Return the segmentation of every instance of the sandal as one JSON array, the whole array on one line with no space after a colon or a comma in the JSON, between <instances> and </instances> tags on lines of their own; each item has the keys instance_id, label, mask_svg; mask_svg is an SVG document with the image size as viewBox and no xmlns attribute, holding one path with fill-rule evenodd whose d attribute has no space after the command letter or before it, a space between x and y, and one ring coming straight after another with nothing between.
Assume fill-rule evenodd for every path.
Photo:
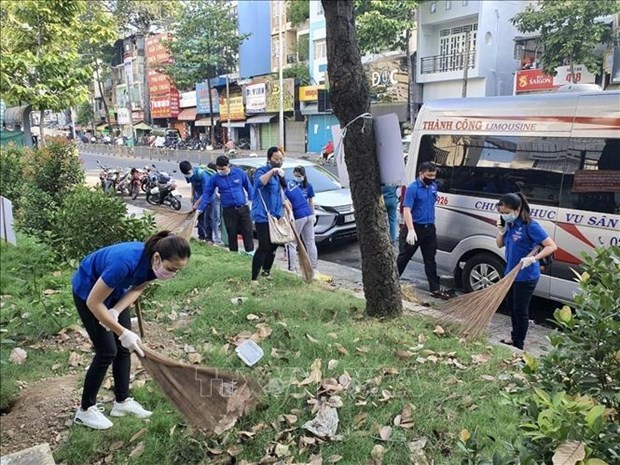
<instances>
[{"instance_id":1,"label":"sandal","mask_svg":"<svg viewBox=\"0 0 620 465\"><path fill-rule=\"evenodd\" d=\"M500 343L511 346L514 346L514 342L510 339L500 339Z\"/></svg>"}]
</instances>

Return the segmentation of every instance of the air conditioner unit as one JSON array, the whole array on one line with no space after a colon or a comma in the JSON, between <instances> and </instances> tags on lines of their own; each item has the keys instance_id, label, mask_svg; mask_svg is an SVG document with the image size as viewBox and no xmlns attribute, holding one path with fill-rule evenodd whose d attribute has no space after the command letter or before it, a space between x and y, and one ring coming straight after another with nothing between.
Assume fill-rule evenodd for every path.
<instances>
[{"instance_id":1,"label":"air conditioner unit","mask_svg":"<svg viewBox=\"0 0 620 465\"><path fill-rule=\"evenodd\" d=\"M286 56L286 60L287 64L292 64L297 62L297 56L294 54L290 54Z\"/></svg>"}]
</instances>

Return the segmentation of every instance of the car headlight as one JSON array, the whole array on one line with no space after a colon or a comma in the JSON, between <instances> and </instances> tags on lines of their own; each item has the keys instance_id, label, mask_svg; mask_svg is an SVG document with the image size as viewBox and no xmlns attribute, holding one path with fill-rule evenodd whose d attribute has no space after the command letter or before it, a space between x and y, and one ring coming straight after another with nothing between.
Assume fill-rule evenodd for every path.
<instances>
[{"instance_id":1,"label":"car headlight","mask_svg":"<svg viewBox=\"0 0 620 465\"><path fill-rule=\"evenodd\" d=\"M322 233L330 229L335 223L337 216L335 213L331 212L320 206L315 206L315 216L316 218L314 227L315 229L315 233Z\"/></svg>"}]
</instances>

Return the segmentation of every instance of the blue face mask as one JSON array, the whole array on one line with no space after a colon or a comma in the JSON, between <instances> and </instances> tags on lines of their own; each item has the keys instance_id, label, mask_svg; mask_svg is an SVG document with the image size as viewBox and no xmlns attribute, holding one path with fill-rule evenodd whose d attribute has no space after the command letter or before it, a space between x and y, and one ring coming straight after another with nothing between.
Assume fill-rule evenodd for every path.
<instances>
[{"instance_id":1,"label":"blue face mask","mask_svg":"<svg viewBox=\"0 0 620 465\"><path fill-rule=\"evenodd\" d=\"M514 223L514 222L517 218L518 217L516 213L512 212L513 213L501 214L502 219L507 223Z\"/></svg>"}]
</instances>

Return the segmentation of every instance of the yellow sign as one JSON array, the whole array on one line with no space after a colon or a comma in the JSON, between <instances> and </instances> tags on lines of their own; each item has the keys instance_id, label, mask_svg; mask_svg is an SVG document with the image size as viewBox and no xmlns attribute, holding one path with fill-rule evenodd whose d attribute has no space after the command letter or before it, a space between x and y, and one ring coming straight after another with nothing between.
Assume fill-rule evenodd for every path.
<instances>
[{"instance_id":1,"label":"yellow sign","mask_svg":"<svg viewBox=\"0 0 620 465\"><path fill-rule=\"evenodd\" d=\"M229 101L230 99L230 120L244 120L245 118L243 99L242 95L231 95ZM222 96L220 100L220 120L224 121L224 120L228 119L228 103L226 98Z\"/></svg>"},{"instance_id":2,"label":"yellow sign","mask_svg":"<svg viewBox=\"0 0 620 465\"><path fill-rule=\"evenodd\" d=\"M326 86L322 85L317 86L305 86L299 88L299 101L318 101L318 93L319 89L324 89L325 87Z\"/></svg>"}]
</instances>

